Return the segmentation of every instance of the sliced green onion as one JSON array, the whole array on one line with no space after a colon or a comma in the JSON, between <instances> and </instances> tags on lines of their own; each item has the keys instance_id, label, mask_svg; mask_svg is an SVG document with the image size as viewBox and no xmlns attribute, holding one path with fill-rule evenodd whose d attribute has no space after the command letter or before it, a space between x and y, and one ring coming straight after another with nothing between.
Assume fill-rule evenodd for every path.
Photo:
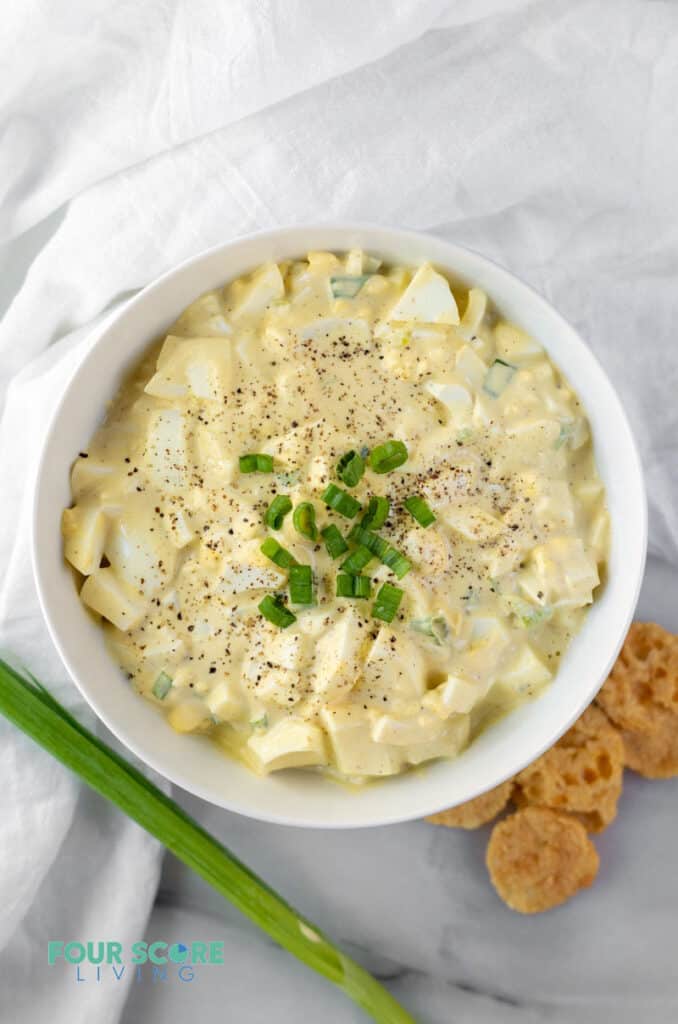
<instances>
[{"instance_id":1,"label":"sliced green onion","mask_svg":"<svg viewBox=\"0 0 678 1024\"><path fill-rule=\"evenodd\" d=\"M279 597L271 595L266 595L259 604L258 608L263 617L280 628L285 629L296 621L296 616L287 608Z\"/></svg>"},{"instance_id":2,"label":"sliced green onion","mask_svg":"<svg viewBox=\"0 0 678 1024\"><path fill-rule=\"evenodd\" d=\"M337 475L347 487L354 487L358 484L364 473L365 469L363 458L356 451L352 450L343 455L337 465Z\"/></svg>"},{"instance_id":3,"label":"sliced green onion","mask_svg":"<svg viewBox=\"0 0 678 1024\"><path fill-rule=\"evenodd\" d=\"M287 470L285 471L276 472L276 478L279 484L284 487L291 487L297 484L300 478L300 470Z\"/></svg>"},{"instance_id":4,"label":"sliced green onion","mask_svg":"<svg viewBox=\"0 0 678 1024\"><path fill-rule=\"evenodd\" d=\"M548 606L543 608L534 608L524 615L518 617L522 627L528 629L547 621L553 616L553 609Z\"/></svg>"},{"instance_id":5,"label":"sliced green onion","mask_svg":"<svg viewBox=\"0 0 678 1024\"><path fill-rule=\"evenodd\" d=\"M353 518L360 511L362 507L360 503L345 491L333 484L329 484L322 496L323 502L335 511L347 518Z\"/></svg>"},{"instance_id":6,"label":"sliced green onion","mask_svg":"<svg viewBox=\"0 0 678 1024\"><path fill-rule=\"evenodd\" d=\"M361 525L372 530L377 530L381 528L387 520L390 509L390 504L389 499L381 496L374 496L370 498L366 511L361 520Z\"/></svg>"},{"instance_id":7,"label":"sliced green onion","mask_svg":"<svg viewBox=\"0 0 678 1024\"><path fill-rule=\"evenodd\" d=\"M371 582L368 577L361 575L356 575L352 577L353 583L354 597L363 599L371 597Z\"/></svg>"},{"instance_id":8,"label":"sliced green onion","mask_svg":"<svg viewBox=\"0 0 678 1024\"><path fill-rule=\"evenodd\" d=\"M379 590L372 608L372 616L390 623L396 615L404 594L403 590L387 583L384 583Z\"/></svg>"},{"instance_id":9,"label":"sliced green onion","mask_svg":"<svg viewBox=\"0 0 678 1024\"><path fill-rule=\"evenodd\" d=\"M419 496L411 496L405 500L404 505L420 526L426 528L436 521L435 515L425 500Z\"/></svg>"},{"instance_id":10,"label":"sliced green onion","mask_svg":"<svg viewBox=\"0 0 678 1024\"><path fill-rule=\"evenodd\" d=\"M508 594L503 598L503 602L510 612L514 614L522 627L528 629L549 620L553 614L553 610L550 606L536 607L525 600L516 596Z\"/></svg>"},{"instance_id":11,"label":"sliced green onion","mask_svg":"<svg viewBox=\"0 0 678 1024\"><path fill-rule=\"evenodd\" d=\"M379 1024L415 1024L414 1018L369 974L340 950L310 921L302 916L135 767L82 725L41 686L0 661L0 713L99 794L116 806L164 845L172 853L284 948L335 984Z\"/></svg>"},{"instance_id":12,"label":"sliced green onion","mask_svg":"<svg viewBox=\"0 0 678 1024\"><path fill-rule=\"evenodd\" d=\"M255 453L239 456L239 468L241 473L263 472L268 473L273 472L273 457L267 454Z\"/></svg>"},{"instance_id":13,"label":"sliced green onion","mask_svg":"<svg viewBox=\"0 0 678 1024\"><path fill-rule=\"evenodd\" d=\"M574 422L561 422L559 435L554 444L554 448L557 450L570 441L574 432Z\"/></svg>"},{"instance_id":14,"label":"sliced green onion","mask_svg":"<svg viewBox=\"0 0 678 1024\"><path fill-rule=\"evenodd\" d=\"M330 286L332 294L334 298L354 298L358 293L371 275L365 274L363 275L337 275L330 277Z\"/></svg>"},{"instance_id":15,"label":"sliced green onion","mask_svg":"<svg viewBox=\"0 0 678 1024\"><path fill-rule=\"evenodd\" d=\"M368 577L361 575L353 575L349 573L341 573L337 575L336 584L336 596L340 597L357 598L365 599L371 596L371 583Z\"/></svg>"},{"instance_id":16,"label":"sliced green onion","mask_svg":"<svg viewBox=\"0 0 678 1024\"><path fill-rule=\"evenodd\" d=\"M400 579L411 570L411 563L384 539L372 531L366 529L360 524L356 524L349 533L349 539L366 548L390 568Z\"/></svg>"},{"instance_id":17,"label":"sliced green onion","mask_svg":"<svg viewBox=\"0 0 678 1024\"><path fill-rule=\"evenodd\" d=\"M484 390L493 397L498 398L510 381L517 368L501 359L496 359L486 373L483 385Z\"/></svg>"},{"instance_id":18,"label":"sliced green onion","mask_svg":"<svg viewBox=\"0 0 678 1024\"><path fill-rule=\"evenodd\" d=\"M349 547L340 531L336 525L330 524L321 530L321 534L325 543L327 551L331 558L335 559L341 555L348 551Z\"/></svg>"},{"instance_id":19,"label":"sliced green onion","mask_svg":"<svg viewBox=\"0 0 678 1024\"><path fill-rule=\"evenodd\" d=\"M266 512L264 518L266 525L273 529L278 530L281 528L285 517L292 508L292 502L288 495L278 495L273 499Z\"/></svg>"},{"instance_id":20,"label":"sliced green onion","mask_svg":"<svg viewBox=\"0 0 678 1024\"><path fill-rule=\"evenodd\" d=\"M364 528L361 524L356 524L351 530L348 535L349 539L366 548L381 560L389 549L389 543L372 531Z\"/></svg>"},{"instance_id":21,"label":"sliced green onion","mask_svg":"<svg viewBox=\"0 0 678 1024\"><path fill-rule=\"evenodd\" d=\"M161 670L152 687L152 692L155 697L160 700L164 700L173 684L173 680L168 674Z\"/></svg>"},{"instance_id":22,"label":"sliced green onion","mask_svg":"<svg viewBox=\"0 0 678 1024\"><path fill-rule=\"evenodd\" d=\"M358 546L341 565L341 569L350 574L359 574L367 565L372 560L373 556L372 552L364 546Z\"/></svg>"},{"instance_id":23,"label":"sliced green onion","mask_svg":"<svg viewBox=\"0 0 678 1024\"><path fill-rule=\"evenodd\" d=\"M302 502L294 508L293 519L293 524L296 530L303 536L313 541L317 541L318 531L316 526L315 509L311 502Z\"/></svg>"},{"instance_id":24,"label":"sliced green onion","mask_svg":"<svg viewBox=\"0 0 678 1024\"><path fill-rule=\"evenodd\" d=\"M313 590L313 579L311 566L307 565L293 565L289 571L289 585L290 603L298 605L310 605L314 603Z\"/></svg>"},{"instance_id":25,"label":"sliced green onion","mask_svg":"<svg viewBox=\"0 0 678 1024\"><path fill-rule=\"evenodd\" d=\"M449 634L449 627L445 618L441 615L437 615L416 620L412 620L409 625L411 629L432 639L437 646L441 646Z\"/></svg>"},{"instance_id":26,"label":"sliced green onion","mask_svg":"<svg viewBox=\"0 0 678 1024\"><path fill-rule=\"evenodd\" d=\"M412 566L408 559L394 548L390 546L382 558L382 562L389 567L399 580L402 578L410 571Z\"/></svg>"},{"instance_id":27,"label":"sliced green onion","mask_svg":"<svg viewBox=\"0 0 678 1024\"><path fill-rule=\"evenodd\" d=\"M351 598L353 597L353 576L347 573L341 573L337 575L336 582L336 596Z\"/></svg>"},{"instance_id":28,"label":"sliced green onion","mask_svg":"<svg viewBox=\"0 0 678 1024\"><path fill-rule=\"evenodd\" d=\"M296 564L296 560L292 554L281 546L273 537L267 537L260 547L261 552L275 564L281 568L285 569L289 569L292 565Z\"/></svg>"},{"instance_id":29,"label":"sliced green onion","mask_svg":"<svg viewBox=\"0 0 678 1024\"><path fill-rule=\"evenodd\" d=\"M373 471L379 474L390 472L402 465L408 460L408 452L407 448L403 442L398 440L390 440L378 446L371 451L369 457L369 462Z\"/></svg>"}]
</instances>

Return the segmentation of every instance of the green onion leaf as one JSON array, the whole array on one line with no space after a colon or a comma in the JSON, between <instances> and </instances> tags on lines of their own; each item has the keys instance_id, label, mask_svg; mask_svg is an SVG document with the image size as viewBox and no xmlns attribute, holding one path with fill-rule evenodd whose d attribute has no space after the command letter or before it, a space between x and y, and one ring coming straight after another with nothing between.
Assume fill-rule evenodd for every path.
<instances>
[{"instance_id":1,"label":"green onion leaf","mask_svg":"<svg viewBox=\"0 0 678 1024\"><path fill-rule=\"evenodd\" d=\"M289 584L290 602L299 605L310 605L314 603L313 594L313 582L311 565L295 565L290 567L289 572Z\"/></svg>"},{"instance_id":2,"label":"green onion leaf","mask_svg":"<svg viewBox=\"0 0 678 1024\"><path fill-rule=\"evenodd\" d=\"M341 573L337 575L336 584L336 596L341 597L365 599L371 596L371 583L368 577L361 575L353 575L349 573Z\"/></svg>"},{"instance_id":3,"label":"green onion leaf","mask_svg":"<svg viewBox=\"0 0 678 1024\"><path fill-rule=\"evenodd\" d=\"M554 444L554 448L557 450L569 442L572 437L574 430L574 422L561 422L559 435Z\"/></svg>"},{"instance_id":4,"label":"green onion leaf","mask_svg":"<svg viewBox=\"0 0 678 1024\"><path fill-rule=\"evenodd\" d=\"M404 594L400 588L384 583L380 588L377 594L372 610L373 617L377 618L390 623L396 615Z\"/></svg>"},{"instance_id":5,"label":"green onion leaf","mask_svg":"<svg viewBox=\"0 0 678 1024\"><path fill-rule=\"evenodd\" d=\"M409 623L411 629L432 639L437 646L441 646L449 634L449 627L445 618L441 615L436 615L417 620L413 620Z\"/></svg>"},{"instance_id":6,"label":"green onion leaf","mask_svg":"<svg viewBox=\"0 0 678 1024\"><path fill-rule=\"evenodd\" d=\"M377 530L381 528L387 520L390 509L390 504L389 499L381 496L374 496L370 498L366 511L361 520L361 525L372 530Z\"/></svg>"},{"instance_id":7,"label":"green onion leaf","mask_svg":"<svg viewBox=\"0 0 678 1024\"><path fill-rule=\"evenodd\" d=\"M153 684L152 691L153 695L159 700L164 700L173 684L172 678L162 670Z\"/></svg>"},{"instance_id":8,"label":"green onion leaf","mask_svg":"<svg viewBox=\"0 0 678 1024\"><path fill-rule=\"evenodd\" d=\"M408 559L394 548L390 546L382 558L382 562L389 567L399 580L402 578L410 571L412 566Z\"/></svg>"},{"instance_id":9,"label":"green onion leaf","mask_svg":"<svg viewBox=\"0 0 678 1024\"><path fill-rule=\"evenodd\" d=\"M361 524L356 524L349 533L349 539L368 549L385 564L400 578L410 571L411 563L384 539L370 530L366 530Z\"/></svg>"},{"instance_id":10,"label":"green onion leaf","mask_svg":"<svg viewBox=\"0 0 678 1024\"><path fill-rule=\"evenodd\" d=\"M344 561L341 565L341 569L350 574L359 574L373 558L372 552L367 547L359 546Z\"/></svg>"},{"instance_id":11,"label":"green onion leaf","mask_svg":"<svg viewBox=\"0 0 678 1024\"><path fill-rule=\"evenodd\" d=\"M261 552L275 564L283 569L287 569L296 564L296 560L292 554L281 546L273 537L267 537L260 547Z\"/></svg>"},{"instance_id":12,"label":"green onion leaf","mask_svg":"<svg viewBox=\"0 0 678 1024\"><path fill-rule=\"evenodd\" d=\"M354 298L371 275L368 274L364 275L336 275L330 277L330 286L332 294L334 298Z\"/></svg>"},{"instance_id":13,"label":"green onion leaf","mask_svg":"<svg viewBox=\"0 0 678 1024\"><path fill-rule=\"evenodd\" d=\"M296 621L296 616L287 608L279 597L272 595L266 595L258 605L258 609L264 618L283 629L287 628ZM289 571L296 567L292 566Z\"/></svg>"},{"instance_id":14,"label":"green onion leaf","mask_svg":"<svg viewBox=\"0 0 678 1024\"><path fill-rule=\"evenodd\" d=\"M419 525L426 528L436 521L435 515L425 500L419 496L411 496L405 500L404 505Z\"/></svg>"},{"instance_id":15,"label":"green onion leaf","mask_svg":"<svg viewBox=\"0 0 678 1024\"><path fill-rule=\"evenodd\" d=\"M515 595L508 594L501 600L509 612L513 613L522 627L528 629L549 620L553 614L553 609L548 606L534 606L527 601Z\"/></svg>"},{"instance_id":16,"label":"green onion leaf","mask_svg":"<svg viewBox=\"0 0 678 1024\"><path fill-rule=\"evenodd\" d=\"M297 484L300 478L300 470L287 470L285 471L280 471L276 473L276 479L279 484L284 487L291 487Z\"/></svg>"},{"instance_id":17,"label":"green onion leaf","mask_svg":"<svg viewBox=\"0 0 678 1024\"><path fill-rule=\"evenodd\" d=\"M343 455L337 466L337 475L347 487L354 487L358 484L364 473L365 467L362 457L356 451L352 450Z\"/></svg>"},{"instance_id":18,"label":"green onion leaf","mask_svg":"<svg viewBox=\"0 0 678 1024\"><path fill-rule=\"evenodd\" d=\"M351 598L353 597L353 576L347 573L341 573L337 575L336 582L336 596Z\"/></svg>"},{"instance_id":19,"label":"green onion leaf","mask_svg":"<svg viewBox=\"0 0 678 1024\"><path fill-rule=\"evenodd\" d=\"M273 529L278 530L281 528L285 517L292 508L292 502L288 495L278 495L273 499L266 512L264 518L266 525Z\"/></svg>"},{"instance_id":20,"label":"green onion leaf","mask_svg":"<svg viewBox=\"0 0 678 1024\"><path fill-rule=\"evenodd\" d=\"M495 359L486 374L483 385L484 391L493 397L498 398L511 380L517 368L501 359Z\"/></svg>"},{"instance_id":21,"label":"green onion leaf","mask_svg":"<svg viewBox=\"0 0 678 1024\"><path fill-rule=\"evenodd\" d=\"M379 474L384 474L392 471L405 463L408 458L408 451L404 443L398 440L390 440L378 446L371 451L369 457L369 462L373 471Z\"/></svg>"},{"instance_id":22,"label":"green onion leaf","mask_svg":"<svg viewBox=\"0 0 678 1024\"><path fill-rule=\"evenodd\" d=\"M293 519L293 524L296 530L303 536L313 541L317 541L318 531L316 526L315 509L311 502L302 502L294 508Z\"/></svg>"},{"instance_id":23,"label":"green onion leaf","mask_svg":"<svg viewBox=\"0 0 678 1024\"><path fill-rule=\"evenodd\" d=\"M273 457L267 454L255 453L239 456L239 468L241 473L263 472L268 473L273 472Z\"/></svg>"},{"instance_id":24,"label":"green onion leaf","mask_svg":"<svg viewBox=\"0 0 678 1024\"><path fill-rule=\"evenodd\" d=\"M38 683L21 675L0 660L0 713L102 796L116 805L284 948L338 986L379 1024L416 1024L414 1018L366 971L342 952L311 922L302 916L135 767L83 726Z\"/></svg>"},{"instance_id":25,"label":"green onion leaf","mask_svg":"<svg viewBox=\"0 0 678 1024\"><path fill-rule=\"evenodd\" d=\"M372 531L364 528L361 524L356 524L350 531L348 536L349 540L354 541L358 544L366 548L381 560L389 549L389 543Z\"/></svg>"},{"instance_id":26,"label":"green onion leaf","mask_svg":"<svg viewBox=\"0 0 678 1024\"><path fill-rule=\"evenodd\" d=\"M352 577L353 583L353 587L354 597L362 599L369 598L371 595L371 582L368 577L361 575L356 575Z\"/></svg>"},{"instance_id":27,"label":"green onion leaf","mask_svg":"<svg viewBox=\"0 0 678 1024\"><path fill-rule=\"evenodd\" d=\"M324 503L335 511L347 518L353 518L361 510L362 506L356 499L340 488L333 484L329 484L321 497Z\"/></svg>"},{"instance_id":28,"label":"green onion leaf","mask_svg":"<svg viewBox=\"0 0 678 1024\"><path fill-rule=\"evenodd\" d=\"M327 551L331 558L335 559L347 551L349 547L337 526L333 524L331 524L321 530L321 534L325 543Z\"/></svg>"}]
</instances>

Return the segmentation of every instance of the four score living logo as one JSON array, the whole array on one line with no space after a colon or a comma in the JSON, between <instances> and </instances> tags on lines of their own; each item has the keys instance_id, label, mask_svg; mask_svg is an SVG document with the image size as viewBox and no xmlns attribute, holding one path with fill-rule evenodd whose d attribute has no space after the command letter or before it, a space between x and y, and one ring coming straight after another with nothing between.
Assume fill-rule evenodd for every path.
<instances>
[{"instance_id":1,"label":"four score living logo","mask_svg":"<svg viewBox=\"0 0 678 1024\"><path fill-rule=\"evenodd\" d=\"M147 980L153 983L177 980L183 983L193 982L203 967L224 964L224 941L194 942L188 944L157 941L152 942L138 941L131 944L127 950L118 941L76 941L54 940L48 942L48 963L50 967L64 966L71 970L76 983L98 983L131 980L138 983Z\"/></svg>"}]
</instances>

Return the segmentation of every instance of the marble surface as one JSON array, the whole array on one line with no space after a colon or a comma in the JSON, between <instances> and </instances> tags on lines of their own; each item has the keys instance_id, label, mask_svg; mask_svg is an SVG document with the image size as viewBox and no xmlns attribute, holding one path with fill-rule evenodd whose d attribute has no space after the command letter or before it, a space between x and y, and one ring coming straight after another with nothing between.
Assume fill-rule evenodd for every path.
<instances>
[{"instance_id":1,"label":"marble surface","mask_svg":"<svg viewBox=\"0 0 678 1024\"><path fill-rule=\"evenodd\" d=\"M627 772L618 820L597 841L602 867L595 885L562 908L531 919L514 914L501 903L489 883L483 859L489 828L467 833L433 827L420 822L368 830L335 832L306 831L262 824L217 809L189 796L179 795L184 806L293 903L382 979L422 1024L606 1024L668 1024L678 1018L678 959L675 952L678 917L678 781L647 782ZM170 941L225 940L226 966L202 968L192 983L145 981L133 987L122 1024L183 1024L198 1012L202 1024L258 1024L265 1020L295 1024L303 1017L316 1024L347 1024L368 1019L334 988L279 949L172 858L168 857L146 938ZM637 615L678 630L678 575L654 560L649 565Z\"/></svg>"}]
</instances>

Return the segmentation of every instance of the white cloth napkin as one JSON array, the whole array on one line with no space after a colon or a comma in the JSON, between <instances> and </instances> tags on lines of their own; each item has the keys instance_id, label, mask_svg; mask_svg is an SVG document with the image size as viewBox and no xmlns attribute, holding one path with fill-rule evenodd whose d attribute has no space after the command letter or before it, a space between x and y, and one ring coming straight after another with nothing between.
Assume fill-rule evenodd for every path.
<instances>
[{"instance_id":1,"label":"white cloth napkin","mask_svg":"<svg viewBox=\"0 0 678 1024\"><path fill-rule=\"evenodd\" d=\"M52 406L106 314L168 267L210 245L250 230L294 222L363 218L430 230L489 254L531 282L574 322L600 357L622 395L642 450L651 504L651 550L678 562L678 357L675 350L678 150L674 100L678 92L678 7L670 2L559 0L508 3L497 0L258 1L152 0L144 4L103 0L15 0L3 14L0 54L0 324L0 480L0 644L15 653L71 707L82 704L49 642L37 605L28 556L31 478ZM160 854L159 847L4 723L0 723L0 1018L18 1024L117 1021L127 987L75 992L72 978L45 967L49 938L140 938L154 896Z\"/></svg>"}]
</instances>

